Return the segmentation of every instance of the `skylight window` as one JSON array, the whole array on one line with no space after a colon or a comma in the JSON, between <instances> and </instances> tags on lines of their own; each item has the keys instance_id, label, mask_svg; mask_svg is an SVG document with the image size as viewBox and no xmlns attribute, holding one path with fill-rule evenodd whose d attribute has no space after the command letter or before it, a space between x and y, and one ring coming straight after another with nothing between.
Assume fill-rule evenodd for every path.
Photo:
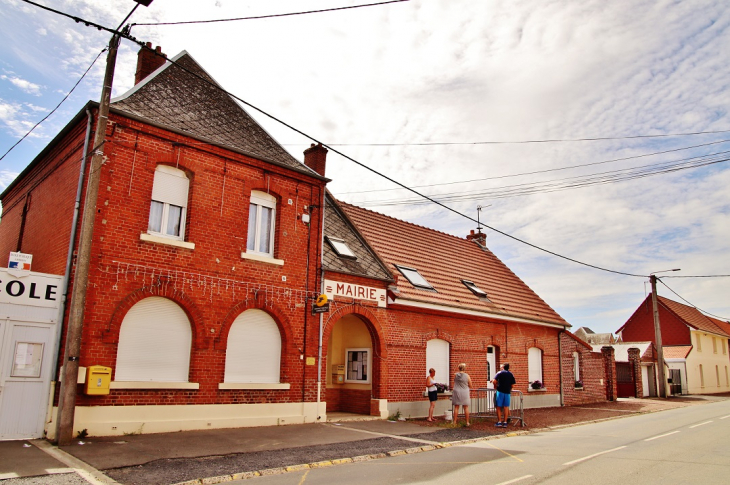
<instances>
[{"instance_id":1,"label":"skylight window","mask_svg":"<svg viewBox=\"0 0 730 485\"><path fill-rule=\"evenodd\" d=\"M341 257L349 258L353 259L357 259L357 257L344 240L327 236L326 238L328 242L336 253Z\"/></svg>"},{"instance_id":2,"label":"skylight window","mask_svg":"<svg viewBox=\"0 0 730 485\"><path fill-rule=\"evenodd\" d=\"M410 268L396 265L397 268L406 278L413 286L418 288L425 289L434 290L433 286L419 273L417 269Z\"/></svg>"},{"instance_id":3,"label":"skylight window","mask_svg":"<svg viewBox=\"0 0 730 485\"><path fill-rule=\"evenodd\" d=\"M475 295L481 299L488 299L487 294L484 290L480 289L474 282L467 280L463 280L462 278L462 283Z\"/></svg>"}]
</instances>

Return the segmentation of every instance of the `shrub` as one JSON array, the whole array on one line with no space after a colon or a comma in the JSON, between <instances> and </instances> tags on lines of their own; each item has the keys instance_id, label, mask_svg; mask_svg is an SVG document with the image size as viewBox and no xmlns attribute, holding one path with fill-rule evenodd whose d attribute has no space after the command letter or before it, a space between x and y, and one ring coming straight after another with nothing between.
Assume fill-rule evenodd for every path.
<instances>
[{"instance_id":1,"label":"shrub","mask_svg":"<svg viewBox=\"0 0 730 485\"><path fill-rule=\"evenodd\" d=\"M532 381L530 385L532 389L536 389L535 390L544 388L544 384L540 381L538 380Z\"/></svg>"}]
</instances>

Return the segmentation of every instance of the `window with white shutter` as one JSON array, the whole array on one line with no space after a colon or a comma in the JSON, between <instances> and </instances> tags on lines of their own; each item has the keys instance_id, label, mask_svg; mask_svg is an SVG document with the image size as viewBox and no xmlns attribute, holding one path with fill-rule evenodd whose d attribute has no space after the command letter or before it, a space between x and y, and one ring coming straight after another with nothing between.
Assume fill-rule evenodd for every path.
<instances>
[{"instance_id":1,"label":"window with white shutter","mask_svg":"<svg viewBox=\"0 0 730 485\"><path fill-rule=\"evenodd\" d=\"M249 309L240 314L233 323L229 332L227 343L224 383L280 383L281 337L278 326L271 316L262 310L254 309Z\"/></svg>"},{"instance_id":2,"label":"window with white shutter","mask_svg":"<svg viewBox=\"0 0 730 485\"><path fill-rule=\"evenodd\" d=\"M158 165L155 171L148 227L148 233L151 234L180 240L184 240L184 232L189 186L189 180L183 171L166 165Z\"/></svg>"},{"instance_id":3,"label":"window with white shutter","mask_svg":"<svg viewBox=\"0 0 730 485\"><path fill-rule=\"evenodd\" d=\"M573 362L574 378L576 382L580 381L580 361L578 352L573 352Z\"/></svg>"},{"instance_id":4,"label":"window with white shutter","mask_svg":"<svg viewBox=\"0 0 730 485\"><path fill-rule=\"evenodd\" d=\"M543 383L542 350L538 348L533 347L528 350L528 374L529 382L532 383L536 381Z\"/></svg>"},{"instance_id":5,"label":"window with white shutter","mask_svg":"<svg viewBox=\"0 0 730 485\"><path fill-rule=\"evenodd\" d=\"M114 381L167 382L188 382L192 335L191 325L186 314L176 303L161 297L149 297L138 302L128 311L121 324Z\"/></svg>"},{"instance_id":6,"label":"window with white shutter","mask_svg":"<svg viewBox=\"0 0 730 485\"><path fill-rule=\"evenodd\" d=\"M247 241L247 253L252 253L272 257L274 256L274 236L276 209L276 199L272 196L263 192L256 191L252 191L250 199Z\"/></svg>"},{"instance_id":7,"label":"window with white shutter","mask_svg":"<svg viewBox=\"0 0 730 485\"><path fill-rule=\"evenodd\" d=\"M449 342L441 339L432 339L427 342L426 353L426 374L431 367L436 370L435 381L439 383L449 384L450 380L449 364L450 360L450 349Z\"/></svg>"}]
</instances>

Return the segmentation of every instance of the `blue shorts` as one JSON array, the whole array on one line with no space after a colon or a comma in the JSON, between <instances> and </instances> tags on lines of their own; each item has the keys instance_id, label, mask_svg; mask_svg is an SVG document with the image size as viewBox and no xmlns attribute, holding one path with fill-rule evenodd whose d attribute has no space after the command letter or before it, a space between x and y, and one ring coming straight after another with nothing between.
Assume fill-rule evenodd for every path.
<instances>
[{"instance_id":1,"label":"blue shorts","mask_svg":"<svg viewBox=\"0 0 730 485\"><path fill-rule=\"evenodd\" d=\"M495 406L497 407L504 408L504 407L508 408L510 405L510 400L511 396L510 393L504 393L497 391L496 393Z\"/></svg>"}]
</instances>

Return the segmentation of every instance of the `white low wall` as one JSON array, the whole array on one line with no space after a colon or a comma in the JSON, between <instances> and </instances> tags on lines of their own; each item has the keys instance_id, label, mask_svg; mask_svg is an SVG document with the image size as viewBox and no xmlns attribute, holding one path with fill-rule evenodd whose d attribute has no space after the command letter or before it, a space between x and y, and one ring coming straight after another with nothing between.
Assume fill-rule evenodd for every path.
<instances>
[{"instance_id":1,"label":"white low wall","mask_svg":"<svg viewBox=\"0 0 730 485\"><path fill-rule=\"evenodd\" d=\"M247 404L191 405L131 406L96 406L88 407L76 406L73 435L85 429L89 436L116 436L194 430L265 426L326 422L326 402L321 402L317 413L317 403ZM57 408L53 408L53 420L46 425L47 438L55 439Z\"/></svg>"}]
</instances>

